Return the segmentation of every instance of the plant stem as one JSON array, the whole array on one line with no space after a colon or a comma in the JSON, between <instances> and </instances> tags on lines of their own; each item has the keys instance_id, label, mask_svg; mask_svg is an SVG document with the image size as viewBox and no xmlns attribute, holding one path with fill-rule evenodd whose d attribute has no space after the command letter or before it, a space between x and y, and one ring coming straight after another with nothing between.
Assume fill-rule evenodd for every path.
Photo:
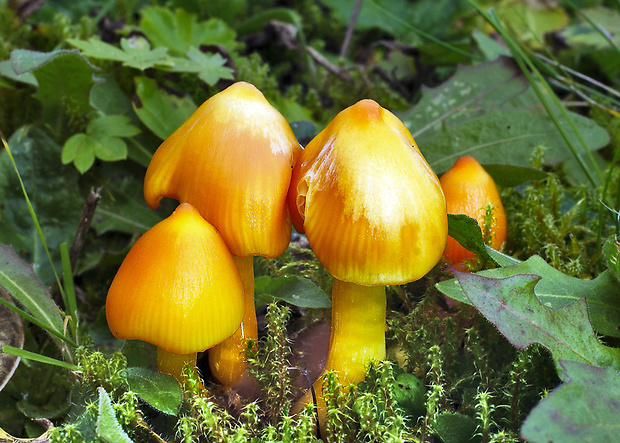
<instances>
[{"instance_id":1,"label":"plant stem","mask_svg":"<svg viewBox=\"0 0 620 443\"><path fill-rule=\"evenodd\" d=\"M196 365L196 353L186 354L175 354L164 350L160 348L157 348L157 367L159 372L169 374L173 376L181 383L181 375L184 367L187 364L194 366Z\"/></svg>"}]
</instances>

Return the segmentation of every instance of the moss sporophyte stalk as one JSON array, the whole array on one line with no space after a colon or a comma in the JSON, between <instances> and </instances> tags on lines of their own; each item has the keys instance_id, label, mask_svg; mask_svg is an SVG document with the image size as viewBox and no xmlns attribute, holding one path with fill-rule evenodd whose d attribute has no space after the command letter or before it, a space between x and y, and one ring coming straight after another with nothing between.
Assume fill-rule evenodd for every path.
<instances>
[{"instance_id":1,"label":"moss sporophyte stalk","mask_svg":"<svg viewBox=\"0 0 620 443\"><path fill-rule=\"evenodd\" d=\"M297 231L305 233L316 256L334 278L332 289L332 327L326 371L335 370L344 386L362 381L368 361L385 359L385 322L386 308L385 285L401 284L419 279L429 271L441 258L447 238L447 217L445 201L438 179L421 154L411 134L397 117L371 100L363 100L339 113L329 125L310 142L295 165L288 197L293 223ZM313 384L318 396L320 421L324 421L325 405L321 396L323 376ZM296 405L297 411L312 400L309 391Z\"/></svg>"},{"instance_id":2,"label":"moss sporophyte stalk","mask_svg":"<svg viewBox=\"0 0 620 443\"><path fill-rule=\"evenodd\" d=\"M252 84L238 82L207 100L158 148L151 161L145 177L144 196L149 206L156 208L163 196L192 204L208 222L218 230L235 259L244 286L245 302L245 314L240 326L234 335L210 351L209 356L211 370L217 379L226 386L232 386L240 379L244 371L243 350L248 339L257 340L257 330L254 303L254 286L253 255L276 257L283 253L290 241L291 225L286 199L292 168L302 149L284 118Z\"/></svg>"}]
</instances>

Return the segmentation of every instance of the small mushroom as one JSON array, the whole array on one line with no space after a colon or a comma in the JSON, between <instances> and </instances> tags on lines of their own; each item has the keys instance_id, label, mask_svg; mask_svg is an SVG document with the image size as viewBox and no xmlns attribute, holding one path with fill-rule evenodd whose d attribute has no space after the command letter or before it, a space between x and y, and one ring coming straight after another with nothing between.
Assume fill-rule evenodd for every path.
<instances>
[{"instance_id":1,"label":"small mushroom","mask_svg":"<svg viewBox=\"0 0 620 443\"><path fill-rule=\"evenodd\" d=\"M445 201L438 179L423 157L410 133L398 118L372 100L363 100L339 113L329 125L308 144L294 168L288 198L295 229L304 233L317 257L334 278L332 289L332 327L326 369L337 371L342 385L363 381L368 361L385 359L385 324L386 306L385 285L395 285L417 280L427 273L441 258L447 235L447 219ZM313 385L319 396L319 417L323 422L322 375ZM308 392L297 405L297 409L312 401Z\"/></svg>"},{"instance_id":2,"label":"small mushroom","mask_svg":"<svg viewBox=\"0 0 620 443\"><path fill-rule=\"evenodd\" d=\"M275 257L283 253L290 241L291 225L286 199L293 164L301 152L301 148L285 118L267 101L259 90L249 83L238 82L207 100L158 148L151 161L145 177L144 193L147 204L155 209L163 196L193 204L201 215L219 231L235 259L244 285L246 311L239 330L229 339L209 352L209 357L212 374L226 386L232 386L240 379L245 367L243 352L247 339L258 339L254 301L253 255Z\"/></svg>"},{"instance_id":3,"label":"small mushroom","mask_svg":"<svg viewBox=\"0 0 620 443\"><path fill-rule=\"evenodd\" d=\"M489 245L494 249L499 250L506 239L506 216L495 182L479 163L476 159L470 156L463 156L456 161L452 167L441 176L440 181L446 200L448 214L464 214L477 220L480 227L484 226L487 206L491 205L493 209L492 218L492 225L489 230L490 234ZM466 261L471 261L475 259L475 254L461 246L453 237L448 237L447 244L444 255L449 264L454 268L461 271L467 270Z\"/></svg>"},{"instance_id":4,"label":"small mushroom","mask_svg":"<svg viewBox=\"0 0 620 443\"><path fill-rule=\"evenodd\" d=\"M155 225L139 238L130 250L120 267L109 289L106 304L107 321L112 334L118 338L142 340L157 345L157 362L158 370L172 375L179 379L185 363L196 364L196 353L212 347L234 333L239 326L244 312L243 289L240 277L230 253L215 228L205 221L191 204L181 204L169 217Z\"/></svg>"}]
</instances>

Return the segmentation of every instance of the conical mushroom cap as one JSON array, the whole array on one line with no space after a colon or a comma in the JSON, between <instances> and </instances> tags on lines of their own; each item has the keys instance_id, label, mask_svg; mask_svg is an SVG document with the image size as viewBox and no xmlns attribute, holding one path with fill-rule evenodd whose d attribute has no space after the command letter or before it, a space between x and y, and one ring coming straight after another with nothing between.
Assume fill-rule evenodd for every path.
<instances>
[{"instance_id":1,"label":"conical mushroom cap","mask_svg":"<svg viewBox=\"0 0 620 443\"><path fill-rule=\"evenodd\" d=\"M146 173L144 193L147 204L155 209L163 196L190 203L196 207L203 217L217 228L232 254L239 256L255 255L278 256L286 249L290 239L291 227L286 198L292 167L302 150L285 118L268 103L260 91L250 84L238 82L207 100L156 151Z\"/></svg>"},{"instance_id":2,"label":"conical mushroom cap","mask_svg":"<svg viewBox=\"0 0 620 443\"><path fill-rule=\"evenodd\" d=\"M189 204L181 204L171 216L157 224L140 237L128 253L116 275L109 290L106 303L106 312L109 328L116 338L143 340L174 354L186 354L204 351L233 334L240 324L244 310L242 283L233 259L216 230Z\"/></svg>"},{"instance_id":3,"label":"conical mushroom cap","mask_svg":"<svg viewBox=\"0 0 620 443\"><path fill-rule=\"evenodd\" d=\"M294 169L288 196L294 226L298 231L306 233L309 243L320 261L333 276L339 280L366 285L400 284L418 279L429 271L440 259L445 246L447 234L447 217L444 197L437 177L420 153L411 134L397 117L371 100L363 100L339 113L329 125L308 144Z\"/></svg>"},{"instance_id":4,"label":"conical mushroom cap","mask_svg":"<svg viewBox=\"0 0 620 443\"><path fill-rule=\"evenodd\" d=\"M494 180L478 162L475 158L467 155L458 159L451 168L442 175L440 180L446 199L448 213L455 214L465 214L477 220L482 228L486 213L485 207L491 203L494 207L493 217L495 225L491 228L494 235L490 243L491 248L499 250L506 238L507 223L504 209ZM446 250L444 255L451 263L456 263L473 258L474 254L464 248L453 238L449 237Z\"/></svg>"}]
</instances>

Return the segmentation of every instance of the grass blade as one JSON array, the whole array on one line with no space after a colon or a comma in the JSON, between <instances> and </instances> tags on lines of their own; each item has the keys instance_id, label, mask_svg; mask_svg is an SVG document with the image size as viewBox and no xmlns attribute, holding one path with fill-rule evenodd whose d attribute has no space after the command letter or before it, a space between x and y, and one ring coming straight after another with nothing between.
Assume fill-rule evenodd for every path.
<instances>
[{"instance_id":1,"label":"grass blade","mask_svg":"<svg viewBox=\"0 0 620 443\"><path fill-rule=\"evenodd\" d=\"M78 366L66 362L42 355L32 352L10 346L6 345L1 348L4 353L17 356L23 359L25 359L39 362L69 369L75 371L79 369Z\"/></svg>"}]
</instances>

